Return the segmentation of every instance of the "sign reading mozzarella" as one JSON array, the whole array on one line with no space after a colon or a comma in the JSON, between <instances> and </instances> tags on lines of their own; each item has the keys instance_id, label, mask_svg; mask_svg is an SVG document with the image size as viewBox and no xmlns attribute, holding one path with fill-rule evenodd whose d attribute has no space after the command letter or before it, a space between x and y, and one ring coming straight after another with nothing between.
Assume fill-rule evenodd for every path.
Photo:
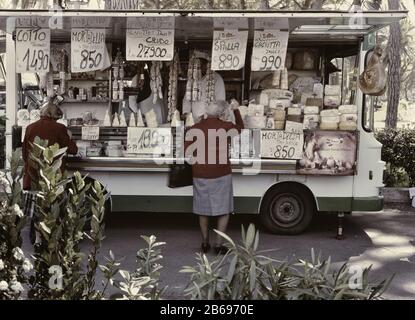
<instances>
[{"instance_id":1,"label":"sign reading mozzarella","mask_svg":"<svg viewBox=\"0 0 415 320\"><path fill-rule=\"evenodd\" d=\"M106 68L106 60L105 29L91 29L73 28L71 32L71 72L86 72L100 70Z\"/></svg>"},{"instance_id":2,"label":"sign reading mozzarella","mask_svg":"<svg viewBox=\"0 0 415 320\"><path fill-rule=\"evenodd\" d=\"M82 129L82 140L90 140L88 141L95 140L99 140L100 130L98 126L83 126Z\"/></svg>"},{"instance_id":3,"label":"sign reading mozzarella","mask_svg":"<svg viewBox=\"0 0 415 320\"><path fill-rule=\"evenodd\" d=\"M126 56L127 60L132 61L172 61L174 54L174 30L160 29L127 29L126 42Z\"/></svg>"},{"instance_id":4,"label":"sign reading mozzarella","mask_svg":"<svg viewBox=\"0 0 415 320\"><path fill-rule=\"evenodd\" d=\"M284 131L266 130L261 130L261 157L264 158L282 159L289 160L296 160L302 158L303 150L304 137L303 133L288 132Z\"/></svg>"},{"instance_id":5,"label":"sign reading mozzarella","mask_svg":"<svg viewBox=\"0 0 415 320\"><path fill-rule=\"evenodd\" d=\"M251 71L270 71L284 69L286 56L289 32L283 32L275 30L266 30L264 31L255 31L254 38L253 50L251 66Z\"/></svg>"},{"instance_id":6,"label":"sign reading mozzarella","mask_svg":"<svg viewBox=\"0 0 415 320\"><path fill-rule=\"evenodd\" d=\"M239 70L244 66L245 62L247 42L248 35L248 31L243 31L227 30L221 31L215 30L213 36L212 55L211 70Z\"/></svg>"},{"instance_id":7,"label":"sign reading mozzarella","mask_svg":"<svg viewBox=\"0 0 415 320\"><path fill-rule=\"evenodd\" d=\"M127 140L127 152L130 153L136 154L171 155L171 145L172 137L171 128L157 128L135 127L128 127Z\"/></svg>"},{"instance_id":8,"label":"sign reading mozzarella","mask_svg":"<svg viewBox=\"0 0 415 320\"><path fill-rule=\"evenodd\" d=\"M16 72L21 73L27 72L44 73L49 71L50 59L50 30L43 28L32 29L30 28L21 28L16 30Z\"/></svg>"}]
</instances>

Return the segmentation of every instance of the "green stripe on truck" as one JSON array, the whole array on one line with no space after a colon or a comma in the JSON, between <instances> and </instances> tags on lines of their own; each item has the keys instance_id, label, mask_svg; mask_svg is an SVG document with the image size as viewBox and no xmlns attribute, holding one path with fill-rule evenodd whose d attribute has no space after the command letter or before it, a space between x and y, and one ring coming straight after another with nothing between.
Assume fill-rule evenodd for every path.
<instances>
[{"instance_id":1,"label":"green stripe on truck","mask_svg":"<svg viewBox=\"0 0 415 320\"><path fill-rule=\"evenodd\" d=\"M156 196L112 195L112 208L114 212L133 212L174 213L191 213L193 196ZM383 209L383 197L363 197L359 198L345 197L317 197L319 211L336 212L367 211L379 211ZM235 197L235 213L253 214L257 213L261 199L260 197Z\"/></svg>"}]
</instances>

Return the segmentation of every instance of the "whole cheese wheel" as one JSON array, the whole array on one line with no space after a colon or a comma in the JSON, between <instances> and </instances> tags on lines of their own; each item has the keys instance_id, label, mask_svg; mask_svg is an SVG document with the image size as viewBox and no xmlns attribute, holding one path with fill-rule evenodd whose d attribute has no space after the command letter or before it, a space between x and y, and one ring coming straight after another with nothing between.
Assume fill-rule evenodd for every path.
<instances>
[{"instance_id":1,"label":"whole cheese wheel","mask_svg":"<svg viewBox=\"0 0 415 320\"><path fill-rule=\"evenodd\" d=\"M324 105L328 107L338 107L340 105L341 101L341 97L339 96L330 96L326 95L324 98Z\"/></svg>"}]
</instances>

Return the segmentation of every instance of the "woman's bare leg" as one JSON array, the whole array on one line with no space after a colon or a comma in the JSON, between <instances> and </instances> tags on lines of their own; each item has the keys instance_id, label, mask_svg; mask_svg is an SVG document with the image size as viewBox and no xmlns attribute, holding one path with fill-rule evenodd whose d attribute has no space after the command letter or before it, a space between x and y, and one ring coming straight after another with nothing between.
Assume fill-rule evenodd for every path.
<instances>
[{"instance_id":1,"label":"woman's bare leg","mask_svg":"<svg viewBox=\"0 0 415 320\"><path fill-rule=\"evenodd\" d=\"M226 233L227 228L229 220L230 215L228 214L220 216L217 219L217 230L222 231L220 232ZM223 238L218 234L216 234L216 239L215 246L217 247L221 246Z\"/></svg>"},{"instance_id":2,"label":"woman's bare leg","mask_svg":"<svg viewBox=\"0 0 415 320\"><path fill-rule=\"evenodd\" d=\"M209 217L207 216L200 215L199 218L199 222L202 235L202 242L205 243L209 243Z\"/></svg>"}]
</instances>

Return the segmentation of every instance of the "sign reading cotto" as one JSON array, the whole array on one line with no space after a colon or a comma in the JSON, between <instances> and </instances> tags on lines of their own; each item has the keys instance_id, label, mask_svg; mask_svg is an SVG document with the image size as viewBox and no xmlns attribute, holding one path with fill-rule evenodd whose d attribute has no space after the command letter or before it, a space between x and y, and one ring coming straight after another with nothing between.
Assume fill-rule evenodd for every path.
<instances>
[{"instance_id":1,"label":"sign reading cotto","mask_svg":"<svg viewBox=\"0 0 415 320\"><path fill-rule=\"evenodd\" d=\"M71 72L86 72L100 70L105 68L106 60L105 30L101 29L89 29L73 28L71 32Z\"/></svg>"},{"instance_id":2,"label":"sign reading cotto","mask_svg":"<svg viewBox=\"0 0 415 320\"><path fill-rule=\"evenodd\" d=\"M174 54L174 29L127 29L126 40L126 59L130 61L172 61Z\"/></svg>"},{"instance_id":3,"label":"sign reading cotto","mask_svg":"<svg viewBox=\"0 0 415 320\"><path fill-rule=\"evenodd\" d=\"M21 73L27 72L44 73L49 71L50 59L50 30L45 28L39 28L35 29L29 28L18 28L16 31L16 72Z\"/></svg>"},{"instance_id":4,"label":"sign reading cotto","mask_svg":"<svg viewBox=\"0 0 415 320\"><path fill-rule=\"evenodd\" d=\"M255 31L254 38L253 50L251 68L252 71L272 71L282 69L284 68L286 56L288 40L289 35L288 32L283 32L275 30L266 30L264 31Z\"/></svg>"},{"instance_id":5,"label":"sign reading cotto","mask_svg":"<svg viewBox=\"0 0 415 320\"><path fill-rule=\"evenodd\" d=\"M211 69L220 71L221 70L239 70L245 65L246 50L248 35L248 31L243 31L227 30L221 31L215 30L213 35L212 56Z\"/></svg>"},{"instance_id":6,"label":"sign reading cotto","mask_svg":"<svg viewBox=\"0 0 415 320\"><path fill-rule=\"evenodd\" d=\"M288 132L284 131L266 130L261 130L261 157L264 158L282 159L289 160L296 160L302 158L303 150L304 137L303 133Z\"/></svg>"}]
</instances>

